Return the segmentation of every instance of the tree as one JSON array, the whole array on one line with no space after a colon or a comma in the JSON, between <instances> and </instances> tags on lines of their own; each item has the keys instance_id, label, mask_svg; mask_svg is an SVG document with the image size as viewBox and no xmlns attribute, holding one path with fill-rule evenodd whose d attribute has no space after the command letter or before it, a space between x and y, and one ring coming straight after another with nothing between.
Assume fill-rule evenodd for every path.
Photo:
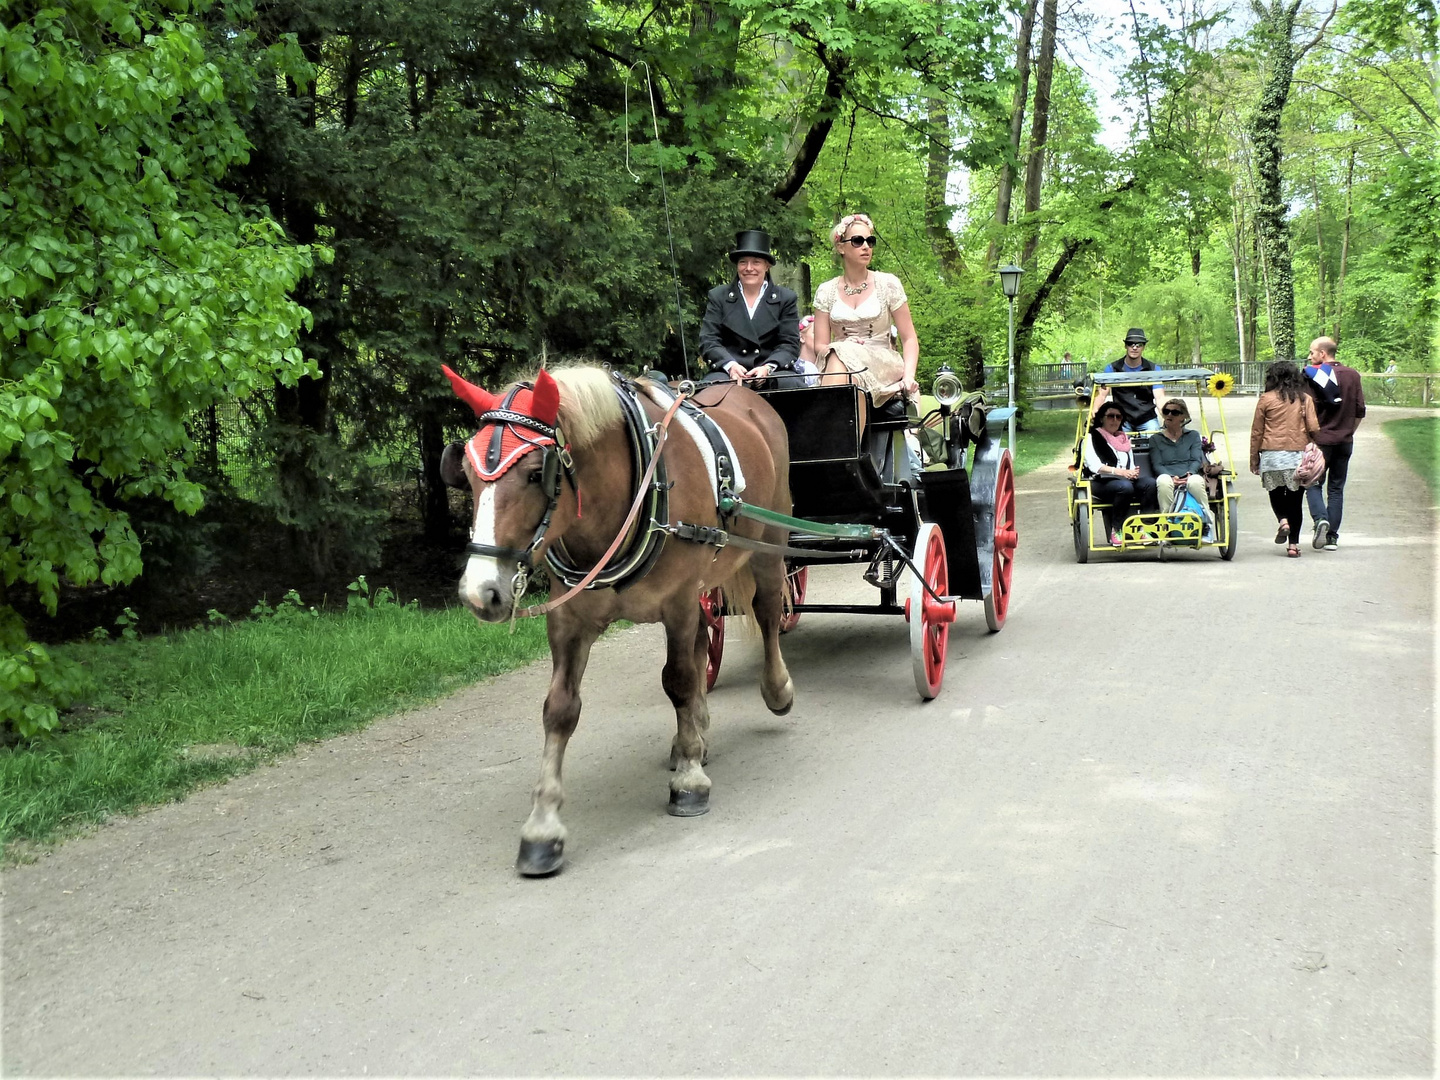
<instances>
[{"instance_id":1,"label":"tree","mask_svg":"<svg viewBox=\"0 0 1440 1080\"><path fill-rule=\"evenodd\" d=\"M1321 25L1309 42L1298 47L1294 37L1302 0L1251 0L1251 7L1258 20L1256 30L1260 45L1264 73L1260 99L1251 119L1249 133L1255 156L1258 203L1255 214L1255 224L1263 255L1271 319L1271 336L1276 360L1293 360L1295 356L1295 314L1293 273L1286 216L1288 209L1283 190L1281 122L1297 64L1319 41L1336 9L1336 0Z\"/></svg>"},{"instance_id":2,"label":"tree","mask_svg":"<svg viewBox=\"0 0 1440 1080\"><path fill-rule=\"evenodd\" d=\"M188 476L194 450L185 422L194 412L278 378L292 383L306 368L295 342L306 312L288 296L312 262L310 251L286 243L274 224L223 192L217 180L249 152L234 110L253 94L253 76L229 58L192 18L184 0L90 0L53 8L11 3L0 39L0 428L0 717L26 735L48 729L75 680L28 638L5 594L23 582L53 613L61 583L127 583L142 571L141 548L125 508L127 500L155 496L190 514L202 504L202 490ZM266 56L284 71L281 49Z\"/></svg>"}]
</instances>

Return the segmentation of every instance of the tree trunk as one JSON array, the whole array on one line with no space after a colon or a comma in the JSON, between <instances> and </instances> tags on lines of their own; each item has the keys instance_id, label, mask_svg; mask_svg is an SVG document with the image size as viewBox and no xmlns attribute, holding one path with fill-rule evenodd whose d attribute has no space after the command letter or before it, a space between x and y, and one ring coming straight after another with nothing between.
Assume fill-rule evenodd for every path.
<instances>
[{"instance_id":1,"label":"tree trunk","mask_svg":"<svg viewBox=\"0 0 1440 1080\"><path fill-rule=\"evenodd\" d=\"M444 540L452 530L448 499L448 490L440 477L439 466L445 445L443 424L437 412L438 401L426 401L418 426L418 440L421 459L422 524L425 537L433 541Z\"/></svg>"},{"instance_id":2,"label":"tree trunk","mask_svg":"<svg viewBox=\"0 0 1440 1080\"><path fill-rule=\"evenodd\" d=\"M1312 176L1312 193L1314 201L1316 221L1317 259L1317 277L1316 281L1317 299L1317 328L1323 329L1326 321L1326 309L1325 292L1326 282L1321 214L1321 199L1317 180Z\"/></svg>"},{"instance_id":3,"label":"tree trunk","mask_svg":"<svg viewBox=\"0 0 1440 1080\"><path fill-rule=\"evenodd\" d=\"M1094 236L1084 238L1065 238L1061 243L1061 252L1045 278L1037 287L1025 305L1016 325L1016 349L1017 365L1029 355L1031 335L1051 292L1058 285L1069 265L1094 242ZM1096 210L1101 213L1110 210L1122 194L1134 188L1136 181L1132 178L1119 185L1104 199L1098 203Z\"/></svg>"},{"instance_id":4,"label":"tree trunk","mask_svg":"<svg viewBox=\"0 0 1440 1080\"><path fill-rule=\"evenodd\" d=\"M1248 308L1249 340L1249 353L1252 362L1258 362L1258 319L1259 297L1262 290L1263 266L1259 238L1253 227L1253 222L1250 236L1251 246L1249 303Z\"/></svg>"},{"instance_id":5,"label":"tree trunk","mask_svg":"<svg viewBox=\"0 0 1440 1080\"><path fill-rule=\"evenodd\" d=\"M1012 161L1018 161L1028 92L1030 46L1037 0L1026 0L1018 32L1016 50L1016 87L1012 102L1010 133L1011 160L1007 160L1002 166L999 177L993 235L987 251L986 269L993 269L997 264L1000 231L1008 225L1014 176Z\"/></svg>"},{"instance_id":6,"label":"tree trunk","mask_svg":"<svg viewBox=\"0 0 1440 1080\"><path fill-rule=\"evenodd\" d=\"M1234 307L1237 326L1237 341L1240 361L1242 366L1247 359L1246 350L1246 329L1244 312L1242 286L1243 242L1243 219L1237 199L1232 205L1232 220L1234 227L1234 240L1232 248L1232 261L1234 281Z\"/></svg>"},{"instance_id":7,"label":"tree trunk","mask_svg":"<svg viewBox=\"0 0 1440 1080\"><path fill-rule=\"evenodd\" d=\"M800 191L819 156L840 106L845 87L849 61L842 56L834 56L827 65L827 76L823 102L805 135L784 179L772 192L772 196L787 203Z\"/></svg>"},{"instance_id":8,"label":"tree trunk","mask_svg":"<svg viewBox=\"0 0 1440 1080\"><path fill-rule=\"evenodd\" d=\"M1334 322L1331 337L1338 342L1341 334L1343 306L1343 291L1345 282L1351 231L1353 178L1356 154L1353 148L1349 151L1345 188L1345 206L1340 255L1335 293Z\"/></svg>"},{"instance_id":9,"label":"tree trunk","mask_svg":"<svg viewBox=\"0 0 1440 1080\"><path fill-rule=\"evenodd\" d=\"M296 300L312 312L312 329L300 331L298 343L305 355L317 361L319 377L302 376L293 386L274 384L274 411L281 432L276 464L281 505L280 517L287 526L292 553L313 575L323 575L331 569L332 549L327 527L314 521L313 510L325 502L322 470L316 462L320 443L330 428L330 376L337 353L342 350L328 283L329 274L314 273L302 281L296 290ZM301 245L315 243L319 235L320 210L311 199L285 197L283 219L289 237ZM288 82L290 96L299 100L303 127L314 131L317 123L317 107L313 83L305 93L292 81ZM306 60L319 67L323 40L319 30L304 30L299 36L300 49Z\"/></svg>"},{"instance_id":10,"label":"tree trunk","mask_svg":"<svg viewBox=\"0 0 1440 1080\"><path fill-rule=\"evenodd\" d=\"M1030 143L1026 168L1024 191L1024 211L1028 220L1040 210L1045 148L1048 132L1048 117L1053 69L1057 14L1057 0L1044 0L1041 46L1037 66ZM1039 241L1038 226L1031 225L1027 229L1021 260L1021 266L1029 266Z\"/></svg>"},{"instance_id":11,"label":"tree trunk","mask_svg":"<svg viewBox=\"0 0 1440 1080\"><path fill-rule=\"evenodd\" d=\"M952 280L965 272L964 260L950 227L950 210L946 198L951 160L951 134L947 108L943 99L937 95L929 99L927 124L929 144L925 185L925 222L928 239L945 277Z\"/></svg>"},{"instance_id":12,"label":"tree trunk","mask_svg":"<svg viewBox=\"0 0 1440 1080\"><path fill-rule=\"evenodd\" d=\"M1275 360L1293 360L1295 355L1295 318L1293 273L1286 215L1288 208L1283 196L1281 120L1291 87L1296 59L1292 33L1300 0L1270 0L1266 8L1257 8L1265 48L1263 61L1269 70L1250 127L1257 172L1257 202L1255 224L1264 255L1262 266L1265 273L1272 346Z\"/></svg>"}]
</instances>

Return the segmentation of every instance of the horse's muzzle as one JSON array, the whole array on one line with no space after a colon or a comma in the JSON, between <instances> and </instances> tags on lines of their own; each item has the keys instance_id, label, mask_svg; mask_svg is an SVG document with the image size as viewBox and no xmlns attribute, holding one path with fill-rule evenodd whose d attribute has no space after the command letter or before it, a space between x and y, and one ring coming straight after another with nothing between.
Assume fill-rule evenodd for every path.
<instances>
[{"instance_id":1,"label":"horse's muzzle","mask_svg":"<svg viewBox=\"0 0 1440 1080\"><path fill-rule=\"evenodd\" d=\"M481 620L487 622L500 622L510 619L514 600L513 585L514 568L507 574L504 568L492 560L471 559L460 581L459 595L462 602Z\"/></svg>"}]
</instances>

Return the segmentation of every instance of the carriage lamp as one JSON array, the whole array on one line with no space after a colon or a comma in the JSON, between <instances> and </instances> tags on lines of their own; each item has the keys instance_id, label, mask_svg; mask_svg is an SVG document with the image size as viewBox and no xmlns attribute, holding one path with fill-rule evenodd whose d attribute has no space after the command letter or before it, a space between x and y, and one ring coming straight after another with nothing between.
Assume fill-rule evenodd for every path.
<instances>
[{"instance_id":1,"label":"carriage lamp","mask_svg":"<svg viewBox=\"0 0 1440 1080\"><path fill-rule=\"evenodd\" d=\"M998 268L997 272L1001 280L1001 287L1008 301L1009 311L1008 399L1008 404L1012 411L1010 416L1008 430L1008 447L1013 455L1015 451L1016 419L1014 411L1015 403L1015 344L1014 313L1015 299L1018 294L1020 279L1024 271L1022 267L1012 264Z\"/></svg>"},{"instance_id":2,"label":"carriage lamp","mask_svg":"<svg viewBox=\"0 0 1440 1080\"><path fill-rule=\"evenodd\" d=\"M959 401L963 392L963 388L959 378L948 365L942 363L932 386L932 395L942 409L947 411Z\"/></svg>"}]
</instances>

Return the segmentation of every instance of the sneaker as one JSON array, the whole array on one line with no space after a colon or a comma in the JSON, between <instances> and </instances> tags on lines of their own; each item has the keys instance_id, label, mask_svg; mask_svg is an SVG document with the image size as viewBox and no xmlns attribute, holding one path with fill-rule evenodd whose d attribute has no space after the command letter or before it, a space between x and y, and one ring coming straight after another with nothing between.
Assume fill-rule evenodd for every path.
<instances>
[{"instance_id":1,"label":"sneaker","mask_svg":"<svg viewBox=\"0 0 1440 1080\"><path fill-rule=\"evenodd\" d=\"M1328 536L1323 549L1327 551L1335 551L1338 547L1338 534L1332 534Z\"/></svg>"},{"instance_id":2,"label":"sneaker","mask_svg":"<svg viewBox=\"0 0 1440 1080\"><path fill-rule=\"evenodd\" d=\"M1122 547L1122 540L1118 532L1112 532L1110 538L1110 542L1113 547Z\"/></svg>"},{"instance_id":3,"label":"sneaker","mask_svg":"<svg viewBox=\"0 0 1440 1080\"><path fill-rule=\"evenodd\" d=\"M1322 519L1315 522L1314 531L1314 537L1312 543L1312 547L1317 550L1325 549L1327 543L1329 526L1327 520Z\"/></svg>"},{"instance_id":4,"label":"sneaker","mask_svg":"<svg viewBox=\"0 0 1440 1080\"><path fill-rule=\"evenodd\" d=\"M1286 545L1289 541L1289 527L1287 519L1280 519L1278 529L1275 538L1276 545Z\"/></svg>"}]
</instances>

